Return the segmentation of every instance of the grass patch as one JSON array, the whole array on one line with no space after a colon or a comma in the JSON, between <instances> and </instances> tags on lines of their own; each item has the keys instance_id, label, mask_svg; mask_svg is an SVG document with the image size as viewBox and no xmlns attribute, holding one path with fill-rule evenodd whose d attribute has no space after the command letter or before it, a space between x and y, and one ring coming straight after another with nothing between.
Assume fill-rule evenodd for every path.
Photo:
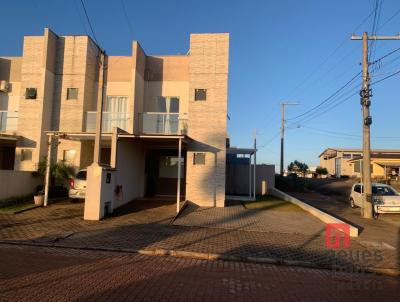
<instances>
[{"instance_id":1,"label":"grass patch","mask_svg":"<svg viewBox=\"0 0 400 302\"><path fill-rule=\"evenodd\" d=\"M36 207L37 207L34 203L30 202L26 202L26 203L15 204L0 208L0 213L3 214L13 214L16 212L29 209Z\"/></svg>"},{"instance_id":2,"label":"grass patch","mask_svg":"<svg viewBox=\"0 0 400 302\"><path fill-rule=\"evenodd\" d=\"M264 196L257 196L257 197L256 201L245 201L243 202L244 206L248 209L272 210L287 211L302 211L302 209L292 203L271 195L268 195Z\"/></svg>"}]
</instances>

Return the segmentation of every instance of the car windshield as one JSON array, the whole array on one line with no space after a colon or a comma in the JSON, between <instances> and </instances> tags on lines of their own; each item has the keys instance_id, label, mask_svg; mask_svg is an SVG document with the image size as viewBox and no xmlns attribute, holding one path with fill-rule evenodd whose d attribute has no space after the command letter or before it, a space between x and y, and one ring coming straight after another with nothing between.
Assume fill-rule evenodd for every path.
<instances>
[{"instance_id":1,"label":"car windshield","mask_svg":"<svg viewBox=\"0 0 400 302\"><path fill-rule=\"evenodd\" d=\"M373 186L372 188L372 192L374 195L385 196L392 196L397 195L395 191L391 188L387 186Z\"/></svg>"},{"instance_id":2,"label":"car windshield","mask_svg":"<svg viewBox=\"0 0 400 302\"><path fill-rule=\"evenodd\" d=\"M76 179L82 180L86 180L87 174L87 172L85 171L79 171L76 176Z\"/></svg>"}]
</instances>

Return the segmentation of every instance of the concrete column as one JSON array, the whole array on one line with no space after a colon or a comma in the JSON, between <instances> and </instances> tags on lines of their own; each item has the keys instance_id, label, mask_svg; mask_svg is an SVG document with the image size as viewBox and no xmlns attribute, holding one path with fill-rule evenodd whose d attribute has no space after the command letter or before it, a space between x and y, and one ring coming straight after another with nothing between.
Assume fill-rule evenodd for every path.
<instances>
[{"instance_id":1,"label":"concrete column","mask_svg":"<svg viewBox=\"0 0 400 302\"><path fill-rule=\"evenodd\" d=\"M45 182L44 205L45 206L49 205L48 204L48 196L50 181L50 171L51 159L51 155L53 139L53 134L52 134L48 136L48 146L46 164Z\"/></svg>"},{"instance_id":2,"label":"concrete column","mask_svg":"<svg viewBox=\"0 0 400 302\"><path fill-rule=\"evenodd\" d=\"M118 139L118 128L114 126L113 130L111 146L111 155L110 164L111 168L116 168L117 160Z\"/></svg>"},{"instance_id":3,"label":"concrete column","mask_svg":"<svg viewBox=\"0 0 400 302\"><path fill-rule=\"evenodd\" d=\"M254 166L253 177L253 198L255 201L256 197L256 150L254 150L254 159L253 162L254 160L253 168Z\"/></svg>"},{"instance_id":4,"label":"concrete column","mask_svg":"<svg viewBox=\"0 0 400 302\"><path fill-rule=\"evenodd\" d=\"M251 178L252 178L251 173L252 175L251 171L252 173L251 168L251 153L249 156L249 198L253 197L252 196L252 187L251 183L252 185Z\"/></svg>"},{"instance_id":5,"label":"concrete column","mask_svg":"<svg viewBox=\"0 0 400 302\"><path fill-rule=\"evenodd\" d=\"M180 137L178 140L178 172L177 189L177 213L179 213L180 207L180 197L181 179L181 154L182 140Z\"/></svg>"}]
</instances>

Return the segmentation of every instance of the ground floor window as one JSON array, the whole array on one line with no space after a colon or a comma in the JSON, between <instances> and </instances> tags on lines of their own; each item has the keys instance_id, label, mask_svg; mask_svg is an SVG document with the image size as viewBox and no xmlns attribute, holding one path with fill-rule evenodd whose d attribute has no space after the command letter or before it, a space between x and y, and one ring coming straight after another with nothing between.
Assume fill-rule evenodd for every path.
<instances>
[{"instance_id":1,"label":"ground floor window","mask_svg":"<svg viewBox=\"0 0 400 302\"><path fill-rule=\"evenodd\" d=\"M76 150L64 150L63 153L63 160L64 162L72 164L74 162L76 154Z\"/></svg>"},{"instance_id":2,"label":"ground floor window","mask_svg":"<svg viewBox=\"0 0 400 302\"><path fill-rule=\"evenodd\" d=\"M196 165L205 165L205 153L194 153L194 160L193 164Z\"/></svg>"},{"instance_id":3,"label":"ground floor window","mask_svg":"<svg viewBox=\"0 0 400 302\"><path fill-rule=\"evenodd\" d=\"M30 149L22 149L21 152L21 161L32 161L32 150Z\"/></svg>"}]
</instances>

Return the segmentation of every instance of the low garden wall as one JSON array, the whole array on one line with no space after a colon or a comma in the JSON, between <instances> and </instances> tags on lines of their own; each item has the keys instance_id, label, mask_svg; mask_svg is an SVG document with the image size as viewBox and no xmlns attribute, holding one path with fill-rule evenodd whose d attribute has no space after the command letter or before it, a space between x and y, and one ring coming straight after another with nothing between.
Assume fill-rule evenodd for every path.
<instances>
[{"instance_id":1,"label":"low garden wall","mask_svg":"<svg viewBox=\"0 0 400 302\"><path fill-rule=\"evenodd\" d=\"M33 195L35 190L38 185L42 184L41 178L32 176L32 172L28 171L0 170L0 200L24 196Z\"/></svg>"}]
</instances>

